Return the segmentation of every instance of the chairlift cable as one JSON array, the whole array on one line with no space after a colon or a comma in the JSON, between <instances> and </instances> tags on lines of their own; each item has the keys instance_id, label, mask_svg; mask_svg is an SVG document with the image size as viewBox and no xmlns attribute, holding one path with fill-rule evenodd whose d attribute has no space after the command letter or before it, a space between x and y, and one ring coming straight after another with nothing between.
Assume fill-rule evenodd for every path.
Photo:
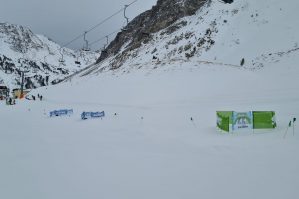
<instances>
[{"instance_id":1,"label":"chairlift cable","mask_svg":"<svg viewBox=\"0 0 299 199\"><path fill-rule=\"evenodd\" d=\"M121 9L112 15L108 17L99 23L88 30L87 32L89 32L95 29L99 26L101 25L116 15L123 11L124 8Z\"/></svg>"},{"instance_id":2,"label":"chairlift cable","mask_svg":"<svg viewBox=\"0 0 299 199\"><path fill-rule=\"evenodd\" d=\"M63 44L59 50L60 51L61 51L61 49L68 46L72 43L76 41L87 34L106 22L106 21L110 20L110 19L118 14L124 10L128 7L137 2L139 0L135 0L133 1L125 6L125 7L119 10L110 16L106 18L99 23L89 29L83 33L75 37L75 38L64 44ZM89 44L89 46L93 45L93 44L98 42L106 38L106 36L104 37L99 39ZM119 28L118 30L113 32L107 35L109 36L120 30ZM57 52L58 50L57 50L53 52ZM48 56L47 54L46 58Z\"/></svg>"},{"instance_id":3,"label":"chairlift cable","mask_svg":"<svg viewBox=\"0 0 299 199\"><path fill-rule=\"evenodd\" d=\"M98 42L103 40L107 38L108 35L108 37L120 31L122 29L118 29L114 31L105 36L98 39L90 43L89 46L91 46L95 44L95 43L99 43Z\"/></svg>"},{"instance_id":4,"label":"chairlift cable","mask_svg":"<svg viewBox=\"0 0 299 199\"><path fill-rule=\"evenodd\" d=\"M111 18L115 16L124 10L126 8L123 8L119 10L110 16L106 18L99 23L92 27L86 31L84 31L88 33L90 32L97 28L98 27L103 24L107 21L111 19ZM82 34L81 34L76 37L72 40L63 45L62 47L65 47L77 40L83 36L84 36L85 33L84 33ZM128 8L130 6L139 0L134 0L134 1L127 5Z\"/></svg>"},{"instance_id":5,"label":"chairlift cable","mask_svg":"<svg viewBox=\"0 0 299 199\"><path fill-rule=\"evenodd\" d=\"M77 36L77 37L67 43L62 46L63 47L65 47L77 40L83 36L84 36L84 33Z\"/></svg>"}]
</instances>

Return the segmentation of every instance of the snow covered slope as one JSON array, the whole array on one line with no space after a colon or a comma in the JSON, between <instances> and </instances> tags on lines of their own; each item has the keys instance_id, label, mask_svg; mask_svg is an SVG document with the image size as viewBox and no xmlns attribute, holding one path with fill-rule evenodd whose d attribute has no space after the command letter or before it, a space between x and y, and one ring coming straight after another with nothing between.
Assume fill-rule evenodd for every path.
<instances>
[{"instance_id":1,"label":"snow covered slope","mask_svg":"<svg viewBox=\"0 0 299 199\"><path fill-rule=\"evenodd\" d=\"M185 31L198 31L196 35L189 38L190 42L197 37L195 44L204 36L209 25L221 13L221 21L228 20L221 25L217 21L218 32L211 33L215 42L210 48L199 48L188 61L184 54L192 51L177 52L164 60L164 46L172 39L165 35L165 39L157 40L156 46L146 45L139 49L135 59L131 57L116 70L110 71L108 64L113 58L108 59L61 84L39 88L31 92L32 95L43 94L44 101L21 100L14 106L7 106L0 100L0 198L18 199L22 198L41 199L65 198L80 199L84 198L127 199L199 199L294 199L299 198L299 158L297 154L299 147L298 120L294 127L288 128L288 122L299 115L299 83L298 52L294 46L298 37L298 26L288 22L283 23L289 28L272 28L276 23L283 27L280 20L287 19L295 22L297 1L251 0L241 0L229 5L224 5L215 0L195 16L184 19L191 25L189 30L186 25L177 31L183 31L184 37L178 43L176 48L187 45L189 40L185 39ZM278 127L273 130L262 130L228 133L219 132L216 127L216 110L248 111L253 110L270 110L276 112ZM101 119L81 120L80 115L83 111L104 111L107 117ZM49 118L49 111L70 107L75 111L72 116ZM265 24L261 25L251 16L255 10L259 10L259 15L266 15L270 25ZM201 15L207 27L200 30L196 24ZM284 36L281 42L276 41L280 30ZM243 67L239 67L241 58L246 59ZM168 50L174 50L176 45L169 45ZM159 56L159 60L152 60L153 55ZM241 41L236 43L231 38L237 38ZM204 42L203 46L208 47L210 42ZM151 54L153 48L158 48L155 53ZM268 42L261 43L263 37ZM280 15L280 7L284 13Z\"/></svg>"},{"instance_id":2,"label":"snow covered slope","mask_svg":"<svg viewBox=\"0 0 299 199\"><path fill-rule=\"evenodd\" d=\"M163 199L167 198L176 199L186 198L191 199L203 198L208 199L250 199L254 198L289 199L299 198L299 157L297 153L299 149L298 125L296 124L294 137L291 126L285 139L283 139L290 119L299 116L299 69L294 64L293 59L285 58L278 64L272 64L259 71L252 71L220 65L205 65L197 66L185 64L173 70L173 65L165 64L168 72L158 69L146 75L148 71L144 69L120 76L107 74L99 77L74 79L70 82L49 87L41 87L30 94L36 95L40 92L44 97L45 101L17 101L17 106L6 106L0 101L0 119L1 123L0 138L0 198L8 198L12 199L27 198L37 199L68 198L76 199L87 198ZM278 128L274 130L262 130L228 134L224 134L216 129L216 110L234 110L238 111L259 110L276 110ZM80 115L83 111L105 111L106 115L104 119L81 120ZM66 117L50 118L49 111L72 107L74 114Z\"/></svg>"},{"instance_id":3,"label":"snow covered slope","mask_svg":"<svg viewBox=\"0 0 299 199\"><path fill-rule=\"evenodd\" d=\"M149 40L140 47L132 51L127 49L125 44L119 53L103 61L89 70L86 74L95 73L112 70L123 72L128 72L136 69L143 68L153 69L162 67L167 63L171 63L177 65L183 62L189 62L193 64L218 64L229 65L233 67L237 67L241 65L241 60L244 59L244 63L243 67L250 69L258 69L263 67L269 63L280 61L282 57L295 55L298 56L299 52L299 29L297 25L297 9L299 5L299 1L291 0L286 1L274 0L261 1L255 0L250 1L244 0L235 1L231 4L225 4L216 0L209 1L193 16L183 18L168 28L157 33L150 35Z\"/></svg>"},{"instance_id":4,"label":"snow covered slope","mask_svg":"<svg viewBox=\"0 0 299 199\"><path fill-rule=\"evenodd\" d=\"M6 85L12 89L20 86L20 71L26 71L25 88L33 88L48 85L73 73L95 62L97 58L98 54L91 52L76 52L70 49L62 48L57 44L42 35L35 35L30 29L18 25L14 25L6 23L0 23L0 83ZM59 62L62 57L65 62ZM75 61L79 61L81 64L75 64Z\"/></svg>"}]
</instances>

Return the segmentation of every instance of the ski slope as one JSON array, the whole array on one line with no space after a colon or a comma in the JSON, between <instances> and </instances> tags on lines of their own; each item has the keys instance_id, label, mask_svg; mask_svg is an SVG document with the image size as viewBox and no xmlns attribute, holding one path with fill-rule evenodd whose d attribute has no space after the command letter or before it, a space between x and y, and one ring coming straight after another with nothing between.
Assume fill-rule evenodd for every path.
<instances>
[{"instance_id":1,"label":"ski slope","mask_svg":"<svg viewBox=\"0 0 299 199\"><path fill-rule=\"evenodd\" d=\"M0 198L43 198L47 199L58 198L142 198L249 198L297 198L299 194L297 187L299 182L299 159L296 153L299 148L299 137L297 128L294 137L290 128L285 140L283 137L289 120L299 115L298 68L289 62L294 59L290 58L281 62L288 68L273 64L259 72L230 67L202 65L194 66L183 65L174 69L171 65L168 72L161 70L150 73L143 70L120 76L107 74L97 77L76 80L55 86L36 90L33 94L41 93L44 97L45 101L22 101L11 107L1 104L0 163L1 181ZM225 135L216 129L216 117L214 112L218 110L234 110L238 111L259 110L276 110L278 126L275 130L252 131ZM80 120L81 111L103 111L108 115L103 119ZM71 117L49 118L49 112L61 108L74 108L74 113ZM193 117L194 123L189 118Z\"/></svg>"},{"instance_id":2,"label":"ski slope","mask_svg":"<svg viewBox=\"0 0 299 199\"><path fill-rule=\"evenodd\" d=\"M157 65L146 52L154 48L155 44L142 47L135 59L128 59L121 68L115 71L108 70L109 60L69 79L65 83L33 90L30 95L43 94L44 101L21 100L14 106L7 106L0 100L0 198L9 199L29 198L34 199L80 199L84 198L127 199L183 199L219 199L294 199L299 198L299 157L296 153L299 149L299 131L297 122L293 132L293 127L289 128L285 139L283 138L291 119L299 116L299 70L298 66L299 56L296 44L298 40L297 28L292 21L297 2L292 0L279 3L275 0L251 1L240 0L230 5L224 5L215 0L208 8L210 15L203 17L204 21L214 20L219 10L229 9L227 17L240 16L240 22L247 23L253 12L257 9L269 8L264 17L274 16L265 24L253 22L247 27L250 31L241 26L233 37L241 40L238 45L228 36L237 26L238 18L226 18L228 22L215 38L216 44L209 50L188 60L176 54L168 59L160 59L161 63ZM273 130L260 130L229 133L224 133L216 129L216 110L252 111L275 111L278 127ZM106 116L102 119L81 120L80 115L83 111L105 111ZM50 118L48 113L56 109L74 109L74 114L70 116ZM281 6L284 18L291 19L291 23L283 23L275 13ZM286 42L273 43L279 36L279 30L285 35ZM244 56L246 61L245 67L239 67L239 61ZM231 15L233 8L243 8L235 15ZM272 28L282 24L290 27L285 29ZM162 50L167 38L160 40ZM262 38L268 38L269 42L262 43ZM196 20L199 16L194 16L190 21ZM190 25L195 29L194 22Z\"/></svg>"}]
</instances>

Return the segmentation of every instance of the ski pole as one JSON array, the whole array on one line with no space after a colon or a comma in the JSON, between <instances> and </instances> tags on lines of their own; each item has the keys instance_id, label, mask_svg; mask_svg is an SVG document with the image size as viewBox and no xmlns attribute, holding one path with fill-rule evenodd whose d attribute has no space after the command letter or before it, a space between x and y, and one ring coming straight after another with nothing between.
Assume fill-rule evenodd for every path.
<instances>
[{"instance_id":1,"label":"ski pole","mask_svg":"<svg viewBox=\"0 0 299 199\"><path fill-rule=\"evenodd\" d=\"M286 131L283 137L285 139L286 136L289 128L291 125L291 121L290 121L288 126L287 127Z\"/></svg>"},{"instance_id":2,"label":"ski pole","mask_svg":"<svg viewBox=\"0 0 299 199\"><path fill-rule=\"evenodd\" d=\"M295 124L296 118L293 118L293 137L295 134Z\"/></svg>"}]
</instances>

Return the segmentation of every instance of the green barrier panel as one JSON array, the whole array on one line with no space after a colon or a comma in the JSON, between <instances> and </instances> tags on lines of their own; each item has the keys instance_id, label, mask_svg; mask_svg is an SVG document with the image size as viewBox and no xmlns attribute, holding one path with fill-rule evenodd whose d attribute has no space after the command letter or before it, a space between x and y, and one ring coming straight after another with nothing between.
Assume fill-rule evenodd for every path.
<instances>
[{"instance_id":1,"label":"green barrier panel","mask_svg":"<svg viewBox=\"0 0 299 199\"><path fill-rule=\"evenodd\" d=\"M273 111L254 111L253 114L253 128L256 129L271 129L276 127L275 114L275 112Z\"/></svg>"},{"instance_id":2,"label":"green barrier panel","mask_svg":"<svg viewBox=\"0 0 299 199\"><path fill-rule=\"evenodd\" d=\"M273 111L254 111L252 112L253 118L253 129L271 129L276 128L277 124L276 123L275 116L275 112ZM230 131L230 124L231 126L233 122L232 119L233 121L232 115L233 117L233 112L231 111L217 111L217 127L222 130L228 132Z\"/></svg>"},{"instance_id":3,"label":"green barrier panel","mask_svg":"<svg viewBox=\"0 0 299 199\"><path fill-rule=\"evenodd\" d=\"M229 124L232 124L232 117L233 111L217 111L217 115L221 116L222 117L228 117L229 119Z\"/></svg>"},{"instance_id":4,"label":"green barrier panel","mask_svg":"<svg viewBox=\"0 0 299 199\"><path fill-rule=\"evenodd\" d=\"M230 124L232 121L232 112L230 111L217 111L217 127L222 130L228 132L229 132L229 128Z\"/></svg>"}]
</instances>

